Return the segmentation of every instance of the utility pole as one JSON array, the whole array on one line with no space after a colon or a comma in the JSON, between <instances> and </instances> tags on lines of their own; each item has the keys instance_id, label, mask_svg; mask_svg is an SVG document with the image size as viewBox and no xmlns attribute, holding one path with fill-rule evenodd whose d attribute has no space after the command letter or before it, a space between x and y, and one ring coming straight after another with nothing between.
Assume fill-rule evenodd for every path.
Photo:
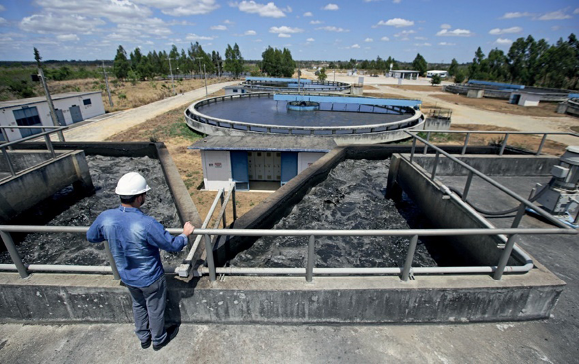
<instances>
[{"instance_id":1,"label":"utility pole","mask_svg":"<svg viewBox=\"0 0 579 364\"><path fill-rule=\"evenodd\" d=\"M114 106L113 103L111 95L108 81L108 77L106 71L104 63L104 59L102 62L102 66L104 74L106 86L107 91L108 95L109 101L111 108Z\"/></svg>"},{"instance_id":2,"label":"utility pole","mask_svg":"<svg viewBox=\"0 0 579 364\"><path fill-rule=\"evenodd\" d=\"M171 59L169 56L168 61L169 59L170 70L172 82L172 86L173 96L175 96L174 79L173 73L172 70Z\"/></svg>"},{"instance_id":3,"label":"utility pole","mask_svg":"<svg viewBox=\"0 0 579 364\"><path fill-rule=\"evenodd\" d=\"M301 74L300 70L299 61L298 64L298 94L300 94L300 85L301 87L300 83L301 84L300 72Z\"/></svg>"},{"instance_id":4,"label":"utility pole","mask_svg":"<svg viewBox=\"0 0 579 364\"><path fill-rule=\"evenodd\" d=\"M204 77L205 81L206 97L208 97L207 80L206 74L206 70L205 63L203 65Z\"/></svg>"},{"instance_id":5,"label":"utility pole","mask_svg":"<svg viewBox=\"0 0 579 364\"><path fill-rule=\"evenodd\" d=\"M48 105L49 105L50 112L53 123L53 125L58 127L59 125L57 116L54 107L46 82L42 68L38 67L38 75L42 83L46 96ZM61 130L57 133L58 137L61 142L64 142L64 136Z\"/></svg>"}]
</instances>

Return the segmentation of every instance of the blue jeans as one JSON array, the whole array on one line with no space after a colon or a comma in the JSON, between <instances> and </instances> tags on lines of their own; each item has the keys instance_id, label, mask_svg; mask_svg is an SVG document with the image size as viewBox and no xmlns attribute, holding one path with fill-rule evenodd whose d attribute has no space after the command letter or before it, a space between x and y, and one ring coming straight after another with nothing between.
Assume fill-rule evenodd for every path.
<instances>
[{"instance_id":1,"label":"blue jeans","mask_svg":"<svg viewBox=\"0 0 579 364\"><path fill-rule=\"evenodd\" d=\"M152 338L153 344L157 345L164 341L167 335L164 325L165 325L164 315L166 304L166 280L164 275L148 287L139 287L127 286L132 297L134 318L135 322L135 332L141 342L145 342Z\"/></svg>"}]
</instances>

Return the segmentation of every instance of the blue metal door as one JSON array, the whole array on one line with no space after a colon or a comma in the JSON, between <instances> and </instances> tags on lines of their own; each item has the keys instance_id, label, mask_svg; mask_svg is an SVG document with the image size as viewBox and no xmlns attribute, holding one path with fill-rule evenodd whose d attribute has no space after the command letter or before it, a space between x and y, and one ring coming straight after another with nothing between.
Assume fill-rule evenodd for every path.
<instances>
[{"instance_id":1,"label":"blue metal door","mask_svg":"<svg viewBox=\"0 0 579 364\"><path fill-rule=\"evenodd\" d=\"M281 184L282 186L286 183L291 179L297 175L298 159L298 153L294 152L281 152Z\"/></svg>"},{"instance_id":2,"label":"blue metal door","mask_svg":"<svg viewBox=\"0 0 579 364\"><path fill-rule=\"evenodd\" d=\"M65 117L64 119L63 111L59 109L55 109L55 112L57 116L58 122L60 126L66 126Z\"/></svg>"},{"instance_id":3,"label":"blue metal door","mask_svg":"<svg viewBox=\"0 0 579 364\"><path fill-rule=\"evenodd\" d=\"M79 106L75 105L74 105L70 107L69 110L70 111L73 123L79 122L83 120L83 117Z\"/></svg>"},{"instance_id":4,"label":"blue metal door","mask_svg":"<svg viewBox=\"0 0 579 364\"><path fill-rule=\"evenodd\" d=\"M230 151L230 155L232 172L232 178L236 183L236 189L243 190L249 190L248 160L247 151Z\"/></svg>"}]
</instances>

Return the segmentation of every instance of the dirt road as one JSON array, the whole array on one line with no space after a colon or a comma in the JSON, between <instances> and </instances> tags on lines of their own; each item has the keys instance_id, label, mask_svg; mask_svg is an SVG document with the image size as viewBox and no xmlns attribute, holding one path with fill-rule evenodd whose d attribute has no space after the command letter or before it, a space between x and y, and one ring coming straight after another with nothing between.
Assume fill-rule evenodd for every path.
<instances>
[{"instance_id":1,"label":"dirt road","mask_svg":"<svg viewBox=\"0 0 579 364\"><path fill-rule=\"evenodd\" d=\"M109 137L171 110L184 104L191 103L196 100L205 96L205 87L201 88L171 97L140 107L121 112L108 118L78 126L65 131L65 139L68 141L102 141ZM208 85L208 93L210 94L219 90L226 86L239 83L239 81Z\"/></svg>"}]
</instances>

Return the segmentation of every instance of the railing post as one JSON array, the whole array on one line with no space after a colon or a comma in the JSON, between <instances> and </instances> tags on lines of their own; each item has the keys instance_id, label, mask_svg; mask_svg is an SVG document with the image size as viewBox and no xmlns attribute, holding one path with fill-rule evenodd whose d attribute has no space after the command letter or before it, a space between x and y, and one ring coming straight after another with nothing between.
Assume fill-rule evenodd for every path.
<instances>
[{"instance_id":1,"label":"railing post","mask_svg":"<svg viewBox=\"0 0 579 364\"><path fill-rule=\"evenodd\" d=\"M226 228L227 224L226 223L226 214L225 210L222 217L223 227L224 228ZM221 208L222 207L223 207L225 197L223 192L220 197Z\"/></svg>"},{"instance_id":2,"label":"railing post","mask_svg":"<svg viewBox=\"0 0 579 364\"><path fill-rule=\"evenodd\" d=\"M464 145L462 151L461 150L461 155L463 155L467 152L466 151L470 137L470 132L467 132L465 139Z\"/></svg>"},{"instance_id":3,"label":"railing post","mask_svg":"<svg viewBox=\"0 0 579 364\"><path fill-rule=\"evenodd\" d=\"M434 180L436 175L436 172L440 157L440 154L438 150L436 152L435 159L431 176L431 179Z\"/></svg>"},{"instance_id":4,"label":"railing post","mask_svg":"<svg viewBox=\"0 0 579 364\"><path fill-rule=\"evenodd\" d=\"M536 155L540 155L541 152L545 142L546 141L547 133L545 133L545 135L544 133L538 149L536 153Z\"/></svg>"},{"instance_id":5,"label":"railing post","mask_svg":"<svg viewBox=\"0 0 579 364\"><path fill-rule=\"evenodd\" d=\"M205 241L206 259L209 270L210 281L212 281L212 282L216 280L216 271L214 262L213 251L211 240L210 236L207 234L205 234Z\"/></svg>"},{"instance_id":6,"label":"railing post","mask_svg":"<svg viewBox=\"0 0 579 364\"><path fill-rule=\"evenodd\" d=\"M233 217L233 221L234 223L237 219L236 202L236 187L235 183L233 183L232 198L232 207Z\"/></svg>"},{"instance_id":7,"label":"railing post","mask_svg":"<svg viewBox=\"0 0 579 364\"><path fill-rule=\"evenodd\" d=\"M406 258L405 264L403 270L401 279L403 280L401 281L408 281L412 263L416 248L418 239L418 235L414 235L411 239Z\"/></svg>"},{"instance_id":8,"label":"railing post","mask_svg":"<svg viewBox=\"0 0 579 364\"><path fill-rule=\"evenodd\" d=\"M429 143L431 132L427 132L427 136L426 141L427 143L425 143L423 154L427 154L428 146L428 141Z\"/></svg>"},{"instance_id":9,"label":"railing post","mask_svg":"<svg viewBox=\"0 0 579 364\"><path fill-rule=\"evenodd\" d=\"M308 247L307 261L306 274L306 281L308 282L312 282L313 276L313 270L315 259L314 253L315 249L314 245L315 239L315 238L312 234L309 238Z\"/></svg>"},{"instance_id":10,"label":"railing post","mask_svg":"<svg viewBox=\"0 0 579 364\"><path fill-rule=\"evenodd\" d=\"M14 176L16 175L15 170L8 153L6 149L6 148L3 147L2 149L3 155L4 153L5 158L10 170L12 176Z\"/></svg>"},{"instance_id":11,"label":"railing post","mask_svg":"<svg viewBox=\"0 0 579 364\"><path fill-rule=\"evenodd\" d=\"M0 235L7 249L12 260L16 267L18 272L22 278L27 278L29 275L27 269L24 265L20 256L16 248L13 240L10 233L5 232L0 229Z\"/></svg>"},{"instance_id":12,"label":"railing post","mask_svg":"<svg viewBox=\"0 0 579 364\"><path fill-rule=\"evenodd\" d=\"M493 277L496 280L500 280L504 272L506 265L507 264L514 246L517 234L514 234L509 237L499 261L497 268Z\"/></svg>"},{"instance_id":13,"label":"railing post","mask_svg":"<svg viewBox=\"0 0 579 364\"><path fill-rule=\"evenodd\" d=\"M499 155L502 156L504 151L507 144L508 136L509 138L509 133L506 133L502 144L500 150Z\"/></svg>"},{"instance_id":14,"label":"railing post","mask_svg":"<svg viewBox=\"0 0 579 364\"><path fill-rule=\"evenodd\" d=\"M468 175L462 198L463 201L466 201L472 182L472 181L474 174L472 171L469 171L469 175Z\"/></svg>"},{"instance_id":15,"label":"railing post","mask_svg":"<svg viewBox=\"0 0 579 364\"><path fill-rule=\"evenodd\" d=\"M45 140L47 148L51 154L51 158L53 158L54 159L56 155L50 138L48 134L47 134L43 137L45 137Z\"/></svg>"},{"instance_id":16,"label":"railing post","mask_svg":"<svg viewBox=\"0 0 579 364\"><path fill-rule=\"evenodd\" d=\"M522 219L525 214L526 208L525 204L521 203L518 210L514 220L513 221L511 228L517 228L519 225Z\"/></svg>"},{"instance_id":17,"label":"railing post","mask_svg":"<svg viewBox=\"0 0 579 364\"><path fill-rule=\"evenodd\" d=\"M412 164L415 151L416 143L417 139L415 135L413 135L413 141L411 151L410 162Z\"/></svg>"},{"instance_id":18,"label":"railing post","mask_svg":"<svg viewBox=\"0 0 579 364\"><path fill-rule=\"evenodd\" d=\"M108 242L109 241L104 241L105 249L108 258L113 274L114 281L115 280L120 280L120 276L113 256L110 250L110 246Z\"/></svg>"}]
</instances>

